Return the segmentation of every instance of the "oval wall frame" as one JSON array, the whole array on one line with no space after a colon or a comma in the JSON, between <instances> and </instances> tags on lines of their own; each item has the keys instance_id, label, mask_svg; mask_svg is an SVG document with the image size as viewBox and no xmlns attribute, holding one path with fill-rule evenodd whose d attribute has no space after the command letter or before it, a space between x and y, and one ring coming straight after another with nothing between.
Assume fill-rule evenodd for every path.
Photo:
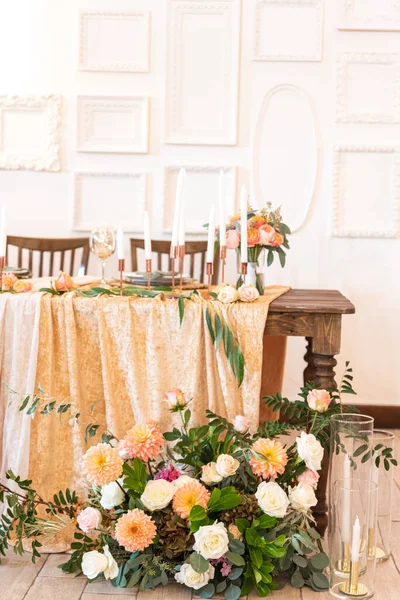
<instances>
[{"instance_id":1,"label":"oval wall frame","mask_svg":"<svg viewBox=\"0 0 400 600\"><path fill-rule=\"evenodd\" d=\"M291 228L292 233L298 231L305 223L310 212L315 192L318 169L318 138L316 114L310 95L302 88L289 84L281 84L271 89L265 96L258 115L253 141L252 159L253 163L253 178L252 185L256 206L260 207L270 200L274 207L282 205L283 218Z\"/></svg>"}]
</instances>

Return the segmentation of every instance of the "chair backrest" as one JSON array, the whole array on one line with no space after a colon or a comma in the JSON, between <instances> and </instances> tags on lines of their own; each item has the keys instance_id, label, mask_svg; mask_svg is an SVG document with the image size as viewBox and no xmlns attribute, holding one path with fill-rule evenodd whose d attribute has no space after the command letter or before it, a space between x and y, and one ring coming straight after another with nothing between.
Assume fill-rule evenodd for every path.
<instances>
[{"instance_id":1,"label":"chair backrest","mask_svg":"<svg viewBox=\"0 0 400 600\"><path fill-rule=\"evenodd\" d=\"M31 271L32 275L42 277L44 274L44 253L50 253L49 259L48 276L54 275L54 260L56 253L60 253L59 269L67 272L72 276L74 275L75 253L77 250L82 249L80 265L85 274L87 271L90 252L88 238L35 238L15 236L7 236L7 258L10 246L18 248L17 263L16 267L26 267ZM33 272L34 268L34 252L39 252L39 261L38 272ZM28 265L24 260L23 251L28 250ZM70 253L69 265L67 268L66 253ZM16 266L11 264L8 266Z\"/></svg>"},{"instance_id":2,"label":"chair backrest","mask_svg":"<svg viewBox=\"0 0 400 600\"><path fill-rule=\"evenodd\" d=\"M205 282L206 276L206 261L207 241L203 240L199 241L187 241L185 245L185 254L189 259L189 273L192 278L195 274L195 259L196 255L200 255L200 275L198 278L200 282ZM157 261L156 266L157 270L163 270L163 256L167 256L165 263L168 267L167 271L171 269L169 260L171 243L167 240L152 240L152 250L157 256ZM132 271L138 271L138 249L144 249L144 240L140 239L130 238L131 254L131 259ZM214 260L214 265L212 283L215 284L218 282L219 268L219 260ZM185 264L185 273L188 270Z\"/></svg>"}]
</instances>

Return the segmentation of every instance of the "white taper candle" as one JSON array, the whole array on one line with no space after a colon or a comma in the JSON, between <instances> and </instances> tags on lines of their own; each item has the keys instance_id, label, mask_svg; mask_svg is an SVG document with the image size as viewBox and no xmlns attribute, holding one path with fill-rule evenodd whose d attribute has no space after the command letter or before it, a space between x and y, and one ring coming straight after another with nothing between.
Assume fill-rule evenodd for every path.
<instances>
[{"instance_id":1,"label":"white taper candle","mask_svg":"<svg viewBox=\"0 0 400 600\"><path fill-rule=\"evenodd\" d=\"M358 515L354 523L352 536L351 553L351 561L354 563L358 562L359 559L360 545L361 530Z\"/></svg>"},{"instance_id":2,"label":"white taper candle","mask_svg":"<svg viewBox=\"0 0 400 600\"><path fill-rule=\"evenodd\" d=\"M215 231L215 207L213 204L210 211L208 229L208 240L206 260L207 263L213 263L214 257L214 253Z\"/></svg>"},{"instance_id":3,"label":"white taper candle","mask_svg":"<svg viewBox=\"0 0 400 600\"><path fill-rule=\"evenodd\" d=\"M150 230L150 225L149 216L147 211L145 211L144 216L144 236L145 256L145 260L151 260L152 258L152 248Z\"/></svg>"},{"instance_id":4,"label":"white taper candle","mask_svg":"<svg viewBox=\"0 0 400 600\"><path fill-rule=\"evenodd\" d=\"M248 200L246 188L242 184L241 191L240 204L241 226L241 263L248 263L247 242L247 218Z\"/></svg>"},{"instance_id":5,"label":"white taper candle","mask_svg":"<svg viewBox=\"0 0 400 600\"><path fill-rule=\"evenodd\" d=\"M225 200L224 177L224 171L221 169L219 177L219 231L220 233L219 238L221 247L226 246L226 233L225 210Z\"/></svg>"},{"instance_id":6,"label":"white taper candle","mask_svg":"<svg viewBox=\"0 0 400 600\"><path fill-rule=\"evenodd\" d=\"M118 260L124 259L125 258L124 245L124 236L122 228L120 224L117 229L116 242L117 240L117 256Z\"/></svg>"},{"instance_id":7,"label":"white taper candle","mask_svg":"<svg viewBox=\"0 0 400 600\"><path fill-rule=\"evenodd\" d=\"M183 182L185 174L185 169L181 168L178 175L176 194L175 207L173 224L172 239L171 243L173 247L178 245L180 220L181 204L183 186Z\"/></svg>"},{"instance_id":8,"label":"white taper candle","mask_svg":"<svg viewBox=\"0 0 400 600\"><path fill-rule=\"evenodd\" d=\"M4 257L6 254L7 227L7 207L4 203L1 210L0 219L0 257Z\"/></svg>"},{"instance_id":9,"label":"white taper candle","mask_svg":"<svg viewBox=\"0 0 400 600\"><path fill-rule=\"evenodd\" d=\"M342 525L342 540L345 544L350 542L351 518L351 468L350 458L346 452L344 459L343 472L344 483L343 498Z\"/></svg>"},{"instance_id":10,"label":"white taper candle","mask_svg":"<svg viewBox=\"0 0 400 600\"><path fill-rule=\"evenodd\" d=\"M183 173L183 177L181 189L180 208L179 228L178 241L179 246L185 246L185 205L186 201L185 196L185 188L186 172L184 169Z\"/></svg>"}]
</instances>

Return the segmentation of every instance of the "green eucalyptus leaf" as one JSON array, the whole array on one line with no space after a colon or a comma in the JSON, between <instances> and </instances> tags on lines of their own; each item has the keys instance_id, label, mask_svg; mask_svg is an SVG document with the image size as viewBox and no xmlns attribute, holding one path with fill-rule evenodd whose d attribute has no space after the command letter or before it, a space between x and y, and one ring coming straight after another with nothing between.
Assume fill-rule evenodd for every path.
<instances>
[{"instance_id":1,"label":"green eucalyptus leaf","mask_svg":"<svg viewBox=\"0 0 400 600\"><path fill-rule=\"evenodd\" d=\"M312 556L310 560L311 562L312 567L319 570L322 570L327 567L329 563L329 559L325 553L321 552Z\"/></svg>"},{"instance_id":2,"label":"green eucalyptus leaf","mask_svg":"<svg viewBox=\"0 0 400 600\"><path fill-rule=\"evenodd\" d=\"M207 572L209 568L209 564L208 562L201 554L197 553L192 553L190 557L190 564L194 571L198 573L203 573Z\"/></svg>"},{"instance_id":3,"label":"green eucalyptus leaf","mask_svg":"<svg viewBox=\"0 0 400 600\"><path fill-rule=\"evenodd\" d=\"M303 577L299 569L296 569L291 578L291 585L296 588L302 588L305 584L304 578Z\"/></svg>"},{"instance_id":4,"label":"green eucalyptus leaf","mask_svg":"<svg viewBox=\"0 0 400 600\"><path fill-rule=\"evenodd\" d=\"M293 563L300 567L304 568L307 567L308 563L307 559L304 557L299 555L295 555L292 559Z\"/></svg>"},{"instance_id":5,"label":"green eucalyptus leaf","mask_svg":"<svg viewBox=\"0 0 400 600\"><path fill-rule=\"evenodd\" d=\"M329 582L326 576L322 573L317 572L313 572L312 576L312 580L316 587L317 586L320 590L325 590L329 589Z\"/></svg>"},{"instance_id":6,"label":"green eucalyptus leaf","mask_svg":"<svg viewBox=\"0 0 400 600\"><path fill-rule=\"evenodd\" d=\"M238 600L241 594L241 588L235 585L231 584L227 588L224 593L225 600Z\"/></svg>"},{"instance_id":7,"label":"green eucalyptus leaf","mask_svg":"<svg viewBox=\"0 0 400 600\"><path fill-rule=\"evenodd\" d=\"M198 593L201 598L210 598L214 595L215 591L215 586L210 583L205 586L199 589Z\"/></svg>"},{"instance_id":8,"label":"green eucalyptus leaf","mask_svg":"<svg viewBox=\"0 0 400 600\"><path fill-rule=\"evenodd\" d=\"M234 552L230 551L227 551L225 555L229 562L230 562L236 566L240 567L245 565L246 564L244 558L240 555Z\"/></svg>"}]
</instances>

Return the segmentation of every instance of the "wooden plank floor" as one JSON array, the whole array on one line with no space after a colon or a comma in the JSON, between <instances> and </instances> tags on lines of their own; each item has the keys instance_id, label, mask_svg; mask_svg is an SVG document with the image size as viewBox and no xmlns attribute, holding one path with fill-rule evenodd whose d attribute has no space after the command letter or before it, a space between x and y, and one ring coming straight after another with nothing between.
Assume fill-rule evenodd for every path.
<instances>
[{"instance_id":1,"label":"wooden plank floor","mask_svg":"<svg viewBox=\"0 0 400 600\"><path fill-rule=\"evenodd\" d=\"M128 591L113 587L109 582L87 583L84 577L65 574L56 566L65 561L65 555L55 554L42 557L35 566L31 563L29 553L20 558L11 550L0 566L0 600L161 600L191 600L191 592L177 583L164 588L160 587L151 592L141 592L134 588ZM376 588L375 599L380 600L400 600L400 468L396 468L395 473L394 502L394 521L392 527L392 555L390 560L376 567ZM270 596L273 600L332 600L330 593L316 593L308 588L301 590L288 587ZM396 430L396 456L400 460L400 430ZM259 596L251 594L248 600L255 600Z\"/></svg>"}]
</instances>

